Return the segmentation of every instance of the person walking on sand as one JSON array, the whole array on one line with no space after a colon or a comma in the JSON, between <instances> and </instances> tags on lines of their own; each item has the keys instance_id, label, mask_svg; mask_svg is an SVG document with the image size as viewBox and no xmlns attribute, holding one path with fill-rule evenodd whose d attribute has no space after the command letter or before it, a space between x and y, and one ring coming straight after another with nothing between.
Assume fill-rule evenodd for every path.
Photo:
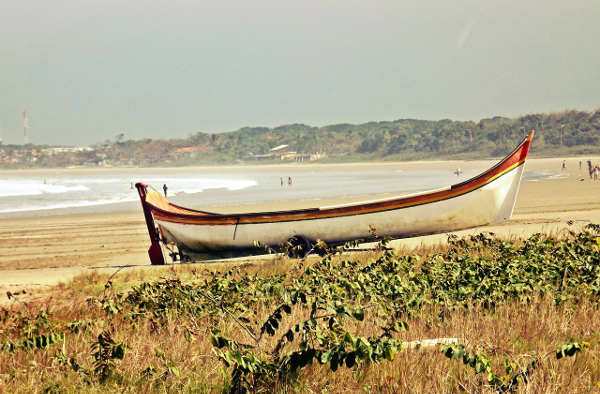
<instances>
[{"instance_id":1,"label":"person walking on sand","mask_svg":"<svg viewBox=\"0 0 600 394\"><path fill-rule=\"evenodd\" d=\"M597 164L594 169L594 180L598 180L598 176L600 169L600 168Z\"/></svg>"},{"instance_id":2,"label":"person walking on sand","mask_svg":"<svg viewBox=\"0 0 600 394\"><path fill-rule=\"evenodd\" d=\"M587 164L588 162L588 167L590 178L590 180L592 180L593 174L593 170L594 172L592 164L591 159L588 159Z\"/></svg>"},{"instance_id":3,"label":"person walking on sand","mask_svg":"<svg viewBox=\"0 0 600 394\"><path fill-rule=\"evenodd\" d=\"M562 167L563 172L565 169L566 171L566 160L563 160Z\"/></svg>"},{"instance_id":4,"label":"person walking on sand","mask_svg":"<svg viewBox=\"0 0 600 394\"><path fill-rule=\"evenodd\" d=\"M583 162L579 161L579 168L581 171L582 167L582 163Z\"/></svg>"},{"instance_id":5,"label":"person walking on sand","mask_svg":"<svg viewBox=\"0 0 600 394\"><path fill-rule=\"evenodd\" d=\"M292 184L292 178L290 177L288 177L288 185L291 186Z\"/></svg>"},{"instance_id":6,"label":"person walking on sand","mask_svg":"<svg viewBox=\"0 0 600 394\"><path fill-rule=\"evenodd\" d=\"M164 184L163 187L164 192L164 196L167 197L167 192L168 188L166 184Z\"/></svg>"},{"instance_id":7,"label":"person walking on sand","mask_svg":"<svg viewBox=\"0 0 600 394\"><path fill-rule=\"evenodd\" d=\"M283 178L280 178L280 181L282 187L283 185Z\"/></svg>"}]
</instances>

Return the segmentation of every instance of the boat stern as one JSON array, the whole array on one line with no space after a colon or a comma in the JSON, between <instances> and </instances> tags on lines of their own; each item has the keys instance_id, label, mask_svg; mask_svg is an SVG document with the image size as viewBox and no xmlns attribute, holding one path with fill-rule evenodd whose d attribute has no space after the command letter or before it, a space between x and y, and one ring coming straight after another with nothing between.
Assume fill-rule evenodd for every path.
<instances>
[{"instance_id":1,"label":"boat stern","mask_svg":"<svg viewBox=\"0 0 600 394\"><path fill-rule=\"evenodd\" d=\"M159 233L155 225L154 220L150 206L146 203L147 189L148 185L141 183L136 183L136 188L138 191L142 205L143 210L147 227L151 241L151 245L148 252L152 265L164 265L165 261L159 241Z\"/></svg>"}]
</instances>

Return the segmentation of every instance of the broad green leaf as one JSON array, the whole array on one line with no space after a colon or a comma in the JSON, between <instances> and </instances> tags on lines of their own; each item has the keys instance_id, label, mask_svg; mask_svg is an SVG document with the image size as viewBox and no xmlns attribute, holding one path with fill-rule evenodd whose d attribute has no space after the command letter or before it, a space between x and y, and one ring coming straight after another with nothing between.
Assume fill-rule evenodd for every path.
<instances>
[{"instance_id":1,"label":"broad green leaf","mask_svg":"<svg viewBox=\"0 0 600 394\"><path fill-rule=\"evenodd\" d=\"M125 354L125 350L123 346L124 345L117 345L114 350L113 355L114 358L119 359L123 359Z\"/></svg>"},{"instance_id":2,"label":"broad green leaf","mask_svg":"<svg viewBox=\"0 0 600 394\"><path fill-rule=\"evenodd\" d=\"M465 353L464 348L461 346L460 346L456 348L455 347L453 357L457 360L461 360L463 357Z\"/></svg>"},{"instance_id":3,"label":"broad green leaf","mask_svg":"<svg viewBox=\"0 0 600 394\"><path fill-rule=\"evenodd\" d=\"M394 354L391 348L392 347L385 347L384 351L385 357L387 360L392 361L394 360Z\"/></svg>"},{"instance_id":4,"label":"broad green leaf","mask_svg":"<svg viewBox=\"0 0 600 394\"><path fill-rule=\"evenodd\" d=\"M320 356L319 360L321 364L324 364L331 361L332 357L332 352L330 351L322 351L320 355Z\"/></svg>"},{"instance_id":5,"label":"broad green leaf","mask_svg":"<svg viewBox=\"0 0 600 394\"><path fill-rule=\"evenodd\" d=\"M294 336L293 332L294 331L290 330L286 333L286 338L288 342L293 342Z\"/></svg>"},{"instance_id":6,"label":"broad green leaf","mask_svg":"<svg viewBox=\"0 0 600 394\"><path fill-rule=\"evenodd\" d=\"M363 337L362 338L361 336L360 341L365 347L370 347L371 345L367 339Z\"/></svg>"},{"instance_id":7,"label":"broad green leaf","mask_svg":"<svg viewBox=\"0 0 600 394\"><path fill-rule=\"evenodd\" d=\"M333 372L337 371L339 364L339 354L338 352L334 352L332 355L330 362L330 367Z\"/></svg>"},{"instance_id":8,"label":"broad green leaf","mask_svg":"<svg viewBox=\"0 0 600 394\"><path fill-rule=\"evenodd\" d=\"M350 352L346 357L345 361L346 365L348 368L352 368L356 363L356 353L354 352Z\"/></svg>"},{"instance_id":9,"label":"broad green leaf","mask_svg":"<svg viewBox=\"0 0 600 394\"><path fill-rule=\"evenodd\" d=\"M177 367L176 366L172 366L170 367L169 368L170 372L177 377L181 376L180 375L180 373Z\"/></svg>"},{"instance_id":10,"label":"broad green leaf","mask_svg":"<svg viewBox=\"0 0 600 394\"><path fill-rule=\"evenodd\" d=\"M364 313L365 315L364 309L361 308L352 313L353 317L358 320L361 321L365 320L364 319Z\"/></svg>"}]
</instances>

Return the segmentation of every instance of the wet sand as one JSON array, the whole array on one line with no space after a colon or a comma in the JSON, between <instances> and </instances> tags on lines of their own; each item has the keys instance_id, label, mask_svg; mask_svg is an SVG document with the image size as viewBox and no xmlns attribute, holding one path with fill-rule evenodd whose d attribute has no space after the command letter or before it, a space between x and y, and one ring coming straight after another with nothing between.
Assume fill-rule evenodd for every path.
<instances>
[{"instance_id":1,"label":"wet sand","mask_svg":"<svg viewBox=\"0 0 600 394\"><path fill-rule=\"evenodd\" d=\"M0 294L25 290L34 295L41 292L46 288L79 273L95 269L113 272L116 266L128 265L134 268L150 268L147 252L150 243L141 209L134 212L103 213L0 219ZM522 183L512 220L500 224L455 232L460 236L488 230L503 236L526 237L538 232L557 233L567 230L577 230L589 223L600 223L600 181L590 181L586 166L587 157L567 158L567 171L561 171L562 159L530 159L526 164L528 170L547 171L560 174L561 178ZM495 164L496 160L462 162L457 161L437 162L310 165L316 171L338 171L344 169L365 169L373 170L395 168L408 170L447 169L486 169ZM361 198L334 199L215 207L214 211L223 212L244 211L279 210L329 205L365 199ZM446 234L394 241L393 247L404 249L443 242L448 238ZM240 171L259 171L273 166L257 167L235 167ZM296 168L306 171L306 166L286 165L288 173ZM600 162L600 158L591 158L594 163ZM577 165L582 160L582 171ZM202 168L207 172L212 168ZM145 173L150 170L139 170Z\"/></svg>"}]
</instances>

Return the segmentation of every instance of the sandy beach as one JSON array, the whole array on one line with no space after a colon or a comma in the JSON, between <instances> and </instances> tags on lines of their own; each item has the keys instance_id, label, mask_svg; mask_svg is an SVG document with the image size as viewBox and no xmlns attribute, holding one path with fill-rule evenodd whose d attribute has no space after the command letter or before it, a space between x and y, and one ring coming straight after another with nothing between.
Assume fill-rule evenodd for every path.
<instances>
[{"instance_id":1,"label":"sandy beach","mask_svg":"<svg viewBox=\"0 0 600 394\"><path fill-rule=\"evenodd\" d=\"M46 288L79 273L95 269L113 272L113 267L127 265L133 268L150 268L147 252L150 243L141 209L130 212L98 213L0 219L0 289L2 293L25 290L35 296ZM562 158L542 159L528 159L525 169L562 173L562 177L543 181L522 183L512 220L497 225L455 232L458 236L489 231L505 236L526 237L538 232L558 233L567 229L576 230L590 223L600 223L600 181L590 181L586 166L587 157L567 158L567 171L561 171ZM418 169L485 169L495 164L495 160L480 161L465 161L310 165L316 171L337 171L350 168L391 169L413 170ZM276 210L327 205L364 199L364 198L329 199L293 202L290 208L290 202L216 207L218 212ZM393 246L405 250L425 244L444 242L447 238L446 234L393 241ZM265 167L237 167L236 171L244 172L259 171ZM140 169L140 175L154 171L172 171L176 169ZM292 173L295 169L307 167L287 164L286 171ZM598 163L600 158L592 158L593 163ZM582 171L577 165L582 160ZM212 171L211 166L201 171Z\"/></svg>"}]
</instances>

